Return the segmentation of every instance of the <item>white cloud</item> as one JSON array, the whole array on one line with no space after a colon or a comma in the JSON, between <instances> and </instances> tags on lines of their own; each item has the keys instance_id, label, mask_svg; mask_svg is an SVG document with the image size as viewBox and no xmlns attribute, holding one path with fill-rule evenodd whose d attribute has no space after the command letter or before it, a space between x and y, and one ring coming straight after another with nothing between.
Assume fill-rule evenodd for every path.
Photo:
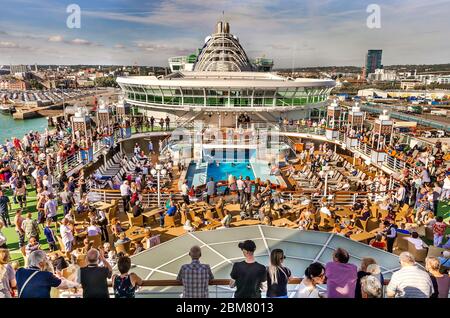
<instances>
[{"instance_id":1,"label":"white cloud","mask_svg":"<svg viewBox=\"0 0 450 318\"><path fill-rule=\"evenodd\" d=\"M54 36L50 36L48 39L49 42L62 42L64 40L63 36L59 35L52 35Z\"/></svg>"},{"instance_id":2,"label":"white cloud","mask_svg":"<svg viewBox=\"0 0 450 318\"><path fill-rule=\"evenodd\" d=\"M0 48L17 48L20 46L17 43L8 41L0 41Z\"/></svg>"},{"instance_id":3,"label":"white cloud","mask_svg":"<svg viewBox=\"0 0 450 318\"><path fill-rule=\"evenodd\" d=\"M87 40L78 38L76 38L74 39L69 41L68 43L76 45L93 45L93 43Z\"/></svg>"},{"instance_id":4,"label":"white cloud","mask_svg":"<svg viewBox=\"0 0 450 318\"><path fill-rule=\"evenodd\" d=\"M0 41L30 45L34 50L25 50L0 43L0 47L5 47L3 56L10 56L19 63L31 63L35 60L44 63L106 63L156 65L167 66L167 57L191 53L203 45L203 39L213 32L215 23L225 9L225 19L230 22L231 32L237 36L250 58L263 55L274 59L275 67L330 65L363 65L366 49L383 48L383 64L444 63L449 61L450 42L445 41L448 35L450 8L448 0L380 0L382 28L378 30L371 30L366 27L368 1L351 1L344 3L337 0L174 0L144 1L124 1L118 10L106 5L101 8L94 6L83 9L84 25L79 33L69 33L41 26L39 22L32 26L15 21L8 26L4 21L0 21L0 28L9 34L0 31ZM94 18L100 27L96 29L86 27ZM139 2L140 9L132 7ZM56 35L57 31L65 35Z\"/></svg>"}]
</instances>

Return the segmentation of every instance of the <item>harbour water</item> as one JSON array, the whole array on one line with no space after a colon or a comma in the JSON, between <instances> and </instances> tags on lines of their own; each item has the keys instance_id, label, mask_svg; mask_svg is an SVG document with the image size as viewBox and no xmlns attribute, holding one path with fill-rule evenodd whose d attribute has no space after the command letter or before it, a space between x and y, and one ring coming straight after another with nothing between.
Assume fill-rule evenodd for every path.
<instances>
[{"instance_id":1,"label":"harbour water","mask_svg":"<svg viewBox=\"0 0 450 318\"><path fill-rule=\"evenodd\" d=\"M11 137L16 137L21 139L23 136L31 130L40 132L44 131L47 126L47 120L45 117L32 119L22 120L14 120L11 115L0 114L0 143L4 143L6 139L11 139Z\"/></svg>"}]
</instances>

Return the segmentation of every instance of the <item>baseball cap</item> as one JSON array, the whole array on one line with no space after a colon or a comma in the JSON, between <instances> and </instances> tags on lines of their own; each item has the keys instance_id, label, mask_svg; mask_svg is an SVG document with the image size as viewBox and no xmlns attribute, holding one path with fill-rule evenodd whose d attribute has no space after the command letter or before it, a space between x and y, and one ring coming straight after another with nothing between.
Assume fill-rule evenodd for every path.
<instances>
[{"instance_id":1,"label":"baseball cap","mask_svg":"<svg viewBox=\"0 0 450 318\"><path fill-rule=\"evenodd\" d=\"M256 249L256 244L251 240L247 240L243 242L240 242L238 245L238 246L241 250L245 250L249 252L254 252Z\"/></svg>"}]
</instances>

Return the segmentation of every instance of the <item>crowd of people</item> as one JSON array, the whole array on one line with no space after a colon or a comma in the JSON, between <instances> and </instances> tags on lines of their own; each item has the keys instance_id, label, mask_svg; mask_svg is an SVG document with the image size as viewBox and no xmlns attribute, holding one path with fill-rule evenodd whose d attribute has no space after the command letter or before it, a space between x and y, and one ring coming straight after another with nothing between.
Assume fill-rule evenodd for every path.
<instances>
[{"instance_id":1,"label":"crowd of people","mask_svg":"<svg viewBox=\"0 0 450 318\"><path fill-rule=\"evenodd\" d=\"M338 247L334 252L331 260L324 264L316 262L310 264L301 277L294 277L292 270L284 265L286 256L283 250L276 248L271 251L267 267L255 261L256 243L250 239L238 244L238 248L242 251L244 260L233 264L230 274L230 287L235 289L233 298L261 298L265 292L266 298L448 298L450 283L448 272L442 272L439 259L435 257L428 257L425 262L425 268L418 267L414 258L409 252L404 252L399 255L400 269L394 272L389 280L384 279L381 268L373 258L363 258L359 267L349 262L350 256L346 250ZM115 298L134 298L136 293L143 284L143 279L131 271L131 260L129 256L120 253L116 262L117 272L113 274L112 265L108 260L105 249L90 248L86 255L86 266L80 268L69 278L63 277L57 265L49 259L46 253L40 250L33 251L28 257L28 268L20 268L10 263L10 255L8 249L0 249L0 298L47 298L58 296L62 290L83 288L82 298L110 298L109 286L111 286ZM200 263L201 251L200 246L193 246L189 252L192 262L182 265L176 279L183 285L182 298L208 298L210 285L214 278L210 265ZM300 279L300 283L293 290L288 287L294 278Z\"/></svg>"}]
</instances>

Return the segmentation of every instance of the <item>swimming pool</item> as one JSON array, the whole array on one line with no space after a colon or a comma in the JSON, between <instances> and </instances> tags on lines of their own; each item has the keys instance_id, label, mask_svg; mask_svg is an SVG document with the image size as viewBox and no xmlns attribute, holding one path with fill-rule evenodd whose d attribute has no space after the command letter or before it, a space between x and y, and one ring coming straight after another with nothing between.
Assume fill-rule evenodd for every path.
<instances>
[{"instance_id":1,"label":"swimming pool","mask_svg":"<svg viewBox=\"0 0 450 318\"><path fill-rule=\"evenodd\" d=\"M207 172L207 181L213 176L214 181L224 181L228 180L228 176L231 174L237 178L242 175L243 178L245 179L246 176L250 177L250 180L254 180L255 178L252 167L250 166L248 162L241 162L239 163L220 163L218 167L215 163L213 163L208 165Z\"/></svg>"}]
</instances>

